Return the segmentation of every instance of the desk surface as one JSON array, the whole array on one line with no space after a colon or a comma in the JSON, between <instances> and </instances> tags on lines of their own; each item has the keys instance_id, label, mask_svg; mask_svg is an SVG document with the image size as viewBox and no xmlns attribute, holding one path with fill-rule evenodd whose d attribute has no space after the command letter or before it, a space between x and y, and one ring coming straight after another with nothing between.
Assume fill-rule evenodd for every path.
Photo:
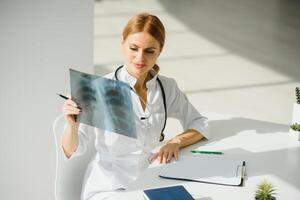
<instances>
[{"instance_id":1,"label":"desk surface","mask_svg":"<svg viewBox=\"0 0 300 200\"><path fill-rule=\"evenodd\" d=\"M211 137L212 136L211 140L207 141L202 141L181 151L181 155L186 155L190 154L190 150L195 149L219 151L223 151L226 158L243 159L246 161L246 172L247 178L243 187L229 186L225 186L193 182L165 179L158 177L161 166L156 164L151 165L127 191L120 194L118 199L144 200L142 192L143 189L168 186L173 185L184 185L187 190L198 200L222 200L226 199L235 200L253 200L257 186L261 181L266 180L275 186L277 194L277 199L283 199L296 200L300 199L300 141L297 141L289 132L289 127L284 125L244 118L238 118L210 113L208 113Z\"/></svg>"}]
</instances>

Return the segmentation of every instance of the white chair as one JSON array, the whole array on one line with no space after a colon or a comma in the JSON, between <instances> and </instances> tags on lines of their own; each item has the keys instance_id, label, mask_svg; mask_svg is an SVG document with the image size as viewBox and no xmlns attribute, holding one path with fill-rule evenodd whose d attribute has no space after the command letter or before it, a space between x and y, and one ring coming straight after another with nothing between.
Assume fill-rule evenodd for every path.
<instances>
[{"instance_id":1,"label":"white chair","mask_svg":"<svg viewBox=\"0 0 300 200\"><path fill-rule=\"evenodd\" d=\"M61 146L61 142L65 121L63 116L58 116L53 123L53 131L56 147L56 166L55 189L55 200L80 200L80 196L85 172L88 164L91 160L95 154L95 149L93 145L88 145L87 150L84 155L78 156L73 158L69 160L64 156L63 150Z\"/></svg>"}]
</instances>

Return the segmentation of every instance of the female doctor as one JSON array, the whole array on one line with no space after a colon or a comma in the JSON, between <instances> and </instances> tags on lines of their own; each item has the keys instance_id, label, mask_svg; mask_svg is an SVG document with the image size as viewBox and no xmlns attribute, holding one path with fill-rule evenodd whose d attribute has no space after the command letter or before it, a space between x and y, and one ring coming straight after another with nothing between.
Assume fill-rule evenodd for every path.
<instances>
[{"instance_id":1,"label":"female doctor","mask_svg":"<svg viewBox=\"0 0 300 200\"><path fill-rule=\"evenodd\" d=\"M201 115L191 104L185 95L179 89L174 79L158 75L159 68L156 62L163 48L165 40L165 29L158 17L147 13L141 13L130 19L123 31L123 36L121 44L124 56L124 65L120 67L114 72L105 77L125 82L130 85L132 89L132 101L134 106L135 122L137 133L137 139L133 139L119 134L110 133L109 131L95 128L76 122L75 118L81 111L74 101L70 99L66 100L63 106L63 111L66 122L66 126L63 133L62 146L66 156L70 159L84 153L89 141L95 134L95 147L97 152L94 160L92 160L87 169L83 185L81 199L85 200L98 199L105 199L124 189L137 178L140 172L149 166L150 162L156 160L161 163L167 163L174 159L178 159L179 149L195 143L204 138L209 138L205 131L207 126L207 118ZM171 139L156 152L153 151L164 137L163 132L167 117L177 118L183 126L184 132Z\"/></svg>"}]
</instances>

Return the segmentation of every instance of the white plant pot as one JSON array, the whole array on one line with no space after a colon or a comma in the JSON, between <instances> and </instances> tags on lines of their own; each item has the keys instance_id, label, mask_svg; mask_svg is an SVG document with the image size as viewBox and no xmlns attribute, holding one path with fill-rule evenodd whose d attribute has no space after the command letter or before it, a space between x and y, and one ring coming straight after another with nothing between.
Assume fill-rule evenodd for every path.
<instances>
[{"instance_id":1,"label":"white plant pot","mask_svg":"<svg viewBox=\"0 0 300 200\"><path fill-rule=\"evenodd\" d=\"M295 131L291 129L290 129L289 133L290 137L293 141L300 141L300 132L299 131Z\"/></svg>"},{"instance_id":2,"label":"white plant pot","mask_svg":"<svg viewBox=\"0 0 300 200\"><path fill-rule=\"evenodd\" d=\"M300 104L296 103L294 103L293 107L292 124L296 123L300 124ZM298 131L294 131L294 130L290 128L289 133L291 141L300 141L300 132Z\"/></svg>"},{"instance_id":3,"label":"white plant pot","mask_svg":"<svg viewBox=\"0 0 300 200\"><path fill-rule=\"evenodd\" d=\"M293 110L292 124L293 123L300 123L300 104L296 103L294 103Z\"/></svg>"}]
</instances>

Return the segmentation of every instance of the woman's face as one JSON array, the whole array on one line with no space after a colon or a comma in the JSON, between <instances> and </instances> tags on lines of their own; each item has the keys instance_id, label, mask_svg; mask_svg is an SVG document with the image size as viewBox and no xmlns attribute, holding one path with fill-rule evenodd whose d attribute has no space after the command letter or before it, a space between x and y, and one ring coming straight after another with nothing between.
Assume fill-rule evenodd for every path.
<instances>
[{"instance_id":1,"label":"woman's face","mask_svg":"<svg viewBox=\"0 0 300 200\"><path fill-rule=\"evenodd\" d=\"M160 46L158 41L149 34L145 32L140 32L132 34L131 34L127 36L126 40L123 40L122 43L124 57L128 72L133 76L138 79L142 76L147 74L149 71L155 64L158 57L160 53Z\"/></svg>"}]
</instances>

